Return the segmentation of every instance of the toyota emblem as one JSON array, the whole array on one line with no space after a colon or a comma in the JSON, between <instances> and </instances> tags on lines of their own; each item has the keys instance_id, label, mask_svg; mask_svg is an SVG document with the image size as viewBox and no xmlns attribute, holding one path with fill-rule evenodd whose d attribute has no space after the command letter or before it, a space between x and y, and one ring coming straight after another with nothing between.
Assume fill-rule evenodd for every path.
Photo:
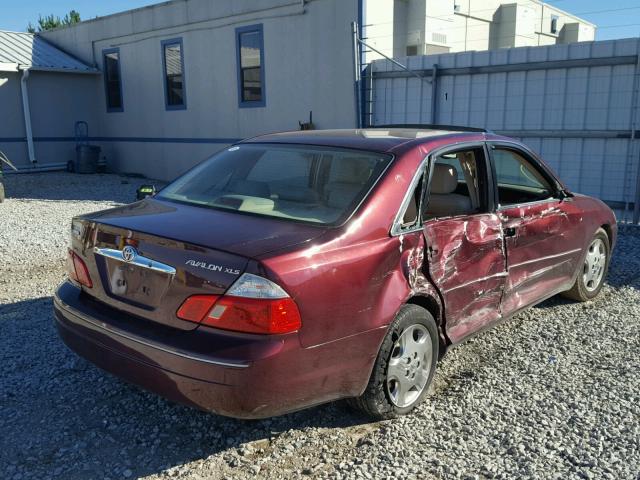
<instances>
[{"instance_id":1,"label":"toyota emblem","mask_svg":"<svg viewBox=\"0 0 640 480\"><path fill-rule=\"evenodd\" d=\"M138 253L134 247L130 246L125 246L122 251L122 257L125 262L131 262L137 257Z\"/></svg>"}]
</instances>

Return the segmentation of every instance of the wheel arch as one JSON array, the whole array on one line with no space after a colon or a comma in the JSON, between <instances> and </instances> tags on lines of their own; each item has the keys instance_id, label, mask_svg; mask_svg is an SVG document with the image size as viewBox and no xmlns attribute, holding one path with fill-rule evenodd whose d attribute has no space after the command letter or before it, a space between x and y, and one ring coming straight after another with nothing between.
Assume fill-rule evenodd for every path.
<instances>
[{"instance_id":1,"label":"wheel arch","mask_svg":"<svg viewBox=\"0 0 640 480\"><path fill-rule=\"evenodd\" d=\"M612 234L613 236L611 225L607 223L604 224L599 227L602 228L605 232L607 236L609 244L609 245L610 250L613 246L612 244L613 238Z\"/></svg>"}]
</instances>

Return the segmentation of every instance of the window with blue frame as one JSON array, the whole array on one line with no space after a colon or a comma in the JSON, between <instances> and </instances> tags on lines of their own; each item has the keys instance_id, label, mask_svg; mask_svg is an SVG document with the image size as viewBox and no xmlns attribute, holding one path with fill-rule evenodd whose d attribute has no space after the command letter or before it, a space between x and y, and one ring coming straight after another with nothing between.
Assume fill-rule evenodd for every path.
<instances>
[{"instance_id":1,"label":"window with blue frame","mask_svg":"<svg viewBox=\"0 0 640 480\"><path fill-rule=\"evenodd\" d=\"M107 107L107 111L112 112L123 111L122 87L119 49L108 49L103 51L103 73L105 84L105 88Z\"/></svg>"},{"instance_id":2,"label":"window with blue frame","mask_svg":"<svg viewBox=\"0 0 640 480\"><path fill-rule=\"evenodd\" d=\"M182 109L186 108L186 99L183 48L182 39L162 40L163 67L165 98L166 109Z\"/></svg>"},{"instance_id":3,"label":"window with blue frame","mask_svg":"<svg viewBox=\"0 0 640 480\"><path fill-rule=\"evenodd\" d=\"M237 60L238 66L238 87L239 103L241 107L259 107L265 105L264 51L263 32L263 26L261 24L237 28L236 33Z\"/></svg>"}]
</instances>

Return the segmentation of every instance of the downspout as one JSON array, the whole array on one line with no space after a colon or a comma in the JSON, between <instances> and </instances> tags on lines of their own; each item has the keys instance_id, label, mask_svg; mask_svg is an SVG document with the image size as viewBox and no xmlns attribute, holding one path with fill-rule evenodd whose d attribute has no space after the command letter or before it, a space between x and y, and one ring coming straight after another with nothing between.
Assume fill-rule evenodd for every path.
<instances>
[{"instance_id":1,"label":"downspout","mask_svg":"<svg viewBox=\"0 0 640 480\"><path fill-rule=\"evenodd\" d=\"M362 120L360 100L360 74L361 76L360 68L359 45L360 40L359 37L358 22L351 22L352 30L352 48L353 52L352 55L354 71L353 70L354 92L355 124L355 128L362 128L361 122Z\"/></svg>"},{"instance_id":2,"label":"downspout","mask_svg":"<svg viewBox=\"0 0 640 480\"><path fill-rule=\"evenodd\" d=\"M23 109L26 136L28 148L29 159L33 165L37 162L35 155L31 121L31 117L27 86L27 82L30 72L29 68L22 69L21 85L21 89Z\"/></svg>"}]
</instances>

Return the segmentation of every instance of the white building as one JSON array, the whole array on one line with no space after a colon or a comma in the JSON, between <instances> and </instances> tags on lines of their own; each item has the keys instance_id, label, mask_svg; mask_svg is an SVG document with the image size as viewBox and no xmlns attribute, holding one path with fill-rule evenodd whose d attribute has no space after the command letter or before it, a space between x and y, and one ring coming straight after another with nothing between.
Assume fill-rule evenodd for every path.
<instances>
[{"instance_id":1,"label":"white building","mask_svg":"<svg viewBox=\"0 0 640 480\"><path fill-rule=\"evenodd\" d=\"M388 56L395 57L526 46L538 46L594 40L596 27L591 23L538 0L368 0L364 8L364 36L368 44ZM382 57L374 52L367 52L367 61Z\"/></svg>"},{"instance_id":2,"label":"white building","mask_svg":"<svg viewBox=\"0 0 640 480\"><path fill-rule=\"evenodd\" d=\"M17 166L24 169L62 167L75 156L74 122L83 120L89 124L89 142L100 146L109 170L143 174L152 178L170 180L216 151L243 138L276 131L299 129L299 122L307 122L311 111L316 128L344 128L356 125L354 89L354 57L351 22L357 22L362 8L359 0L174 0L87 21L35 35L25 33L0 35L0 99L7 115L0 115L0 150L5 151ZM30 97L32 130L27 130L21 102L21 74L30 67L33 73L22 88ZM42 46L61 63L55 72L35 72L45 59L33 45ZM68 62L76 67L69 74L56 73ZM16 45L15 38L23 39L23 47ZM12 71L3 72L3 61ZM3 51L11 60L3 60Z\"/></svg>"}]
</instances>

